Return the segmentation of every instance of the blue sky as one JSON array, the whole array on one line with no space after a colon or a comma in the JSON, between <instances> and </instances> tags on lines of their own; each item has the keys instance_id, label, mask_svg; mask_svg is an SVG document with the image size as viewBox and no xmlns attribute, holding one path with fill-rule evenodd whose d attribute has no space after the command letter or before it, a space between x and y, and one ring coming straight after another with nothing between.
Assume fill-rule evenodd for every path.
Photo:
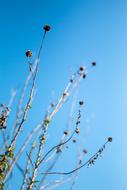
<instances>
[{"instance_id":1,"label":"blue sky","mask_svg":"<svg viewBox=\"0 0 127 190\"><path fill-rule=\"evenodd\" d=\"M8 103L12 88L17 89L19 94L21 90L28 72L28 66L26 62L25 51L30 48L33 52L33 61L36 56L43 32L42 28L44 24L51 24L52 30L47 34L43 51L37 83L37 91L36 98L33 104L34 111L31 114L35 120L29 120L30 126L38 123L44 114L47 107L51 99L57 99L65 86L70 75L81 65L89 66L93 60L97 62L97 67L89 72L88 78L80 84L80 93L78 99L84 99L86 106L83 110L81 129L85 135L83 136L85 143L84 145L91 154L95 152L109 135L113 137L113 142L106 150L102 158L98 160L95 166L89 169L82 169L77 182L73 189L102 190L126 190L127 186L127 164L126 166L127 156L126 146L127 122L126 116L127 110L127 87L126 83L127 77L126 73L127 67L127 27L126 23L127 17L127 0L35 0L10 0L5 0L0 2L0 82L1 80L0 102ZM67 121L69 106L64 106L53 122L53 127L59 124L64 127L56 128L56 134L60 134L63 130ZM62 160L62 166L61 170L68 170L68 157ZM57 142L56 136L52 138ZM74 157L69 157L71 162ZM15 99L15 104L18 102ZM71 102L67 104L71 105ZM49 130L52 132L52 128Z\"/></svg>"}]
</instances>

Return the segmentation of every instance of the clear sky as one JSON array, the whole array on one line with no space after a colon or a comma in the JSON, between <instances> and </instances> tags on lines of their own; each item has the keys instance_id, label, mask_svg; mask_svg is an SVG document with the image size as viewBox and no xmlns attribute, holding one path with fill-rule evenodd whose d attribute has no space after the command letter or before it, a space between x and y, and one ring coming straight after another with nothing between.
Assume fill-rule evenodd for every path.
<instances>
[{"instance_id":1,"label":"clear sky","mask_svg":"<svg viewBox=\"0 0 127 190\"><path fill-rule=\"evenodd\" d=\"M25 56L25 51L30 48L33 52L33 61L36 56L43 32L42 28L44 24L50 24L52 28L51 32L46 36L45 45L41 59L39 75L37 82L37 92L36 99L33 105L34 110L33 115L34 121L29 121L31 125L37 124L43 116L51 98L56 99L65 86L70 75L81 65L89 66L92 61L97 61L97 66L93 71L89 72L88 78L81 83L79 99L84 99L86 103L86 107L83 111L81 130L85 133L84 138L85 143L83 146L87 148L90 153L90 155L96 151L109 135L113 137L113 143L108 146L101 159L92 167L88 169L86 168L82 169L77 182L74 187L74 190L78 189L81 190L85 189L90 190L127 190L127 152L126 148L127 144L127 62L127 0L17 0L1 0L0 3L0 90L0 102L8 103L12 88L17 89L19 94L28 72L28 67ZM53 126L57 135L64 129L67 119L66 111L69 107L65 106L54 120ZM61 170L67 171L68 170L68 158L62 159ZM67 187L58 187L62 190L68 189ZM70 162L73 160L73 156L69 156ZM54 139L58 142L56 136L54 134ZM74 168L74 165L69 167Z\"/></svg>"}]
</instances>

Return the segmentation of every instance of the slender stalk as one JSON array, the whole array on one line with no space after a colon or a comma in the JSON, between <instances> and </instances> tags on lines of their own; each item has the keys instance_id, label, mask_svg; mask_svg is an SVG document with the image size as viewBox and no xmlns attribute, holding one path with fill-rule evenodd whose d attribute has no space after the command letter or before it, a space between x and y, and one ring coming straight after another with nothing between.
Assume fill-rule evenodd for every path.
<instances>
[{"instance_id":1,"label":"slender stalk","mask_svg":"<svg viewBox=\"0 0 127 190\"><path fill-rule=\"evenodd\" d=\"M49 175L55 175L53 174L58 175L69 175L73 173L87 165L89 162L90 164L90 161L96 157L100 151L100 148L91 158L90 156L90 160L89 158L85 163L78 167L73 170L72 170L68 172L55 172L41 173L44 174L49 174L47 175L51 174ZM110 141L106 141L106 143L102 146L104 146Z\"/></svg>"},{"instance_id":2,"label":"slender stalk","mask_svg":"<svg viewBox=\"0 0 127 190\"><path fill-rule=\"evenodd\" d=\"M21 130L24 123L26 119L27 113L30 108L30 106L31 104L34 91L35 84L37 76L38 71L39 61L40 56L44 41L46 33L46 31L45 31L43 36L41 44L37 58L37 64L36 62L35 72L33 78L32 86L30 92L28 100L24 110L23 116L20 124L14 136L14 137L11 142L10 147L14 147L15 143L19 133Z\"/></svg>"}]
</instances>

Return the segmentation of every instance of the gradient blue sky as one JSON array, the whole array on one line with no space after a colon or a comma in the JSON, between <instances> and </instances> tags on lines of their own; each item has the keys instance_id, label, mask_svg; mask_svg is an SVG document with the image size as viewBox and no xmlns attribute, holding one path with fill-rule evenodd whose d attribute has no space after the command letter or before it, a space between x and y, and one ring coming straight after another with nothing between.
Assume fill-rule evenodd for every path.
<instances>
[{"instance_id":1,"label":"gradient blue sky","mask_svg":"<svg viewBox=\"0 0 127 190\"><path fill-rule=\"evenodd\" d=\"M31 124L36 124L42 117L50 101L54 90L57 98L65 86L70 74L76 70L81 65L89 66L92 61L97 61L97 66L94 70L90 72L88 78L81 85L79 98L86 100L86 107L83 111L82 126L84 131L85 145L88 149L90 153L95 152L98 147L104 142L106 137L113 136L113 143L106 150L102 159L98 160L95 166L89 169L82 169L74 189L101 190L127 190L127 153L126 149L127 143L127 87L126 83L127 79L127 23L127 0L26 0L0 0L0 79L1 83L0 96L0 102L9 102L10 94L12 88L17 88L19 93L24 83L25 77L28 71L28 65L26 64L25 51L30 48L33 52L33 56L35 59L40 43L41 37L43 33L42 28L44 24L49 23L52 27L51 32L47 35L43 52L37 84L37 98L33 104L34 110L34 121L30 121ZM62 130L64 129L67 119L66 110L69 109L65 106L58 115L53 124L55 128L58 123L63 126ZM68 169L68 158L62 159L62 171ZM63 190L68 189L67 186L59 189ZM70 161L74 158L70 156ZM72 164L71 168L75 167Z\"/></svg>"}]
</instances>

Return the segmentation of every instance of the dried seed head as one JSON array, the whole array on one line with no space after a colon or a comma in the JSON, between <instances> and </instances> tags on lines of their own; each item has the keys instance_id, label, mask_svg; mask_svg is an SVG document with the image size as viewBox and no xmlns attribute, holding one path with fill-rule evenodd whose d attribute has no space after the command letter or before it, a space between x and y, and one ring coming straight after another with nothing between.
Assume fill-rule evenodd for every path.
<instances>
[{"instance_id":1,"label":"dried seed head","mask_svg":"<svg viewBox=\"0 0 127 190\"><path fill-rule=\"evenodd\" d=\"M46 137L44 135L41 140L44 141L46 140Z\"/></svg>"},{"instance_id":2,"label":"dried seed head","mask_svg":"<svg viewBox=\"0 0 127 190\"><path fill-rule=\"evenodd\" d=\"M92 62L92 66L96 66L96 62Z\"/></svg>"},{"instance_id":3,"label":"dried seed head","mask_svg":"<svg viewBox=\"0 0 127 190\"><path fill-rule=\"evenodd\" d=\"M84 80L86 78L86 74L83 74L82 78L83 77Z\"/></svg>"},{"instance_id":4,"label":"dried seed head","mask_svg":"<svg viewBox=\"0 0 127 190\"><path fill-rule=\"evenodd\" d=\"M31 50L27 50L26 53L26 57L31 57L32 55L32 51Z\"/></svg>"},{"instance_id":5,"label":"dried seed head","mask_svg":"<svg viewBox=\"0 0 127 190\"><path fill-rule=\"evenodd\" d=\"M45 25L43 28L45 31L46 32L50 31L51 27L49 25Z\"/></svg>"},{"instance_id":6,"label":"dried seed head","mask_svg":"<svg viewBox=\"0 0 127 190\"><path fill-rule=\"evenodd\" d=\"M84 67L82 66L80 66L79 70L82 71L84 71Z\"/></svg>"},{"instance_id":7,"label":"dried seed head","mask_svg":"<svg viewBox=\"0 0 127 190\"><path fill-rule=\"evenodd\" d=\"M83 101L79 101L79 105L81 106L85 103Z\"/></svg>"},{"instance_id":8,"label":"dried seed head","mask_svg":"<svg viewBox=\"0 0 127 190\"><path fill-rule=\"evenodd\" d=\"M63 92L63 98L67 97L69 94L68 92Z\"/></svg>"},{"instance_id":9,"label":"dried seed head","mask_svg":"<svg viewBox=\"0 0 127 190\"><path fill-rule=\"evenodd\" d=\"M73 139L73 143L76 143L76 139Z\"/></svg>"},{"instance_id":10,"label":"dried seed head","mask_svg":"<svg viewBox=\"0 0 127 190\"><path fill-rule=\"evenodd\" d=\"M56 151L56 153L58 153L62 152L61 148L59 146Z\"/></svg>"},{"instance_id":11,"label":"dried seed head","mask_svg":"<svg viewBox=\"0 0 127 190\"><path fill-rule=\"evenodd\" d=\"M0 104L0 107L4 107L4 104Z\"/></svg>"},{"instance_id":12,"label":"dried seed head","mask_svg":"<svg viewBox=\"0 0 127 190\"><path fill-rule=\"evenodd\" d=\"M112 137L108 137L108 142L112 142Z\"/></svg>"},{"instance_id":13,"label":"dried seed head","mask_svg":"<svg viewBox=\"0 0 127 190\"><path fill-rule=\"evenodd\" d=\"M83 153L86 154L89 152L85 149L83 149Z\"/></svg>"},{"instance_id":14,"label":"dried seed head","mask_svg":"<svg viewBox=\"0 0 127 190\"><path fill-rule=\"evenodd\" d=\"M53 102L51 102L51 107L55 107L55 103Z\"/></svg>"},{"instance_id":15,"label":"dried seed head","mask_svg":"<svg viewBox=\"0 0 127 190\"><path fill-rule=\"evenodd\" d=\"M78 135L80 132L79 128L76 128L75 131Z\"/></svg>"},{"instance_id":16,"label":"dried seed head","mask_svg":"<svg viewBox=\"0 0 127 190\"><path fill-rule=\"evenodd\" d=\"M73 83L73 79L70 79L70 82Z\"/></svg>"},{"instance_id":17,"label":"dried seed head","mask_svg":"<svg viewBox=\"0 0 127 190\"><path fill-rule=\"evenodd\" d=\"M64 134L67 135L68 135L68 131L64 131Z\"/></svg>"}]
</instances>

